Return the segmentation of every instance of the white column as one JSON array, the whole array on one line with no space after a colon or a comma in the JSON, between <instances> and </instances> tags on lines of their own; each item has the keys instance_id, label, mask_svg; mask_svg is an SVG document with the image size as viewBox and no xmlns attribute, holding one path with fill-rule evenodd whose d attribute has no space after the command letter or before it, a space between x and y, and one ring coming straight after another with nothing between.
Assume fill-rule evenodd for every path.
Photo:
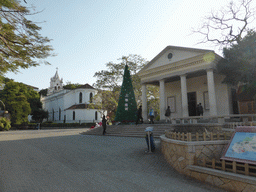
<instances>
[{"instance_id":1,"label":"white column","mask_svg":"<svg viewBox=\"0 0 256 192\"><path fill-rule=\"evenodd\" d=\"M143 121L146 121L147 119L147 93L146 84L142 84L142 113Z\"/></svg>"},{"instance_id":2,"label":"white column","mask_svg":"<svg viewBox=\"0 0 256 192\"><path fill-rule=\"evenodd\" d=\"M160 90L159 88L160 96L160 120L165 120L165 115L164 117L165 111L165 107L166 109L165 102L166 104L165 99L165 84L164 80L161 80L159 81L160 85Z\"/></svg>"},{"instance_id":3,"label":"white column","mask_svg":"<svg viewBox=\"0 0 256 192\"><path fill-rule=\"evenodd\" d=\"M210 114L211 116L215 116L217 115L217 111L216 98L215 89L214 78L213 69L208 69L207 72L207 78L208 90L209 100L210 110Z\"/></svg>"},{"instance_id":4,"label":"white column","mask_svg":"<svg viewBox=\"0 0 256 192\"><path fill-rule=\"evenodd\" d=\"M185 73L184 75L182 75L180 76L181 82L181 88L182 104L182 116L184 117L188 117L188 107L187 92L186 77Z\"/></svg>"}]
</instances>

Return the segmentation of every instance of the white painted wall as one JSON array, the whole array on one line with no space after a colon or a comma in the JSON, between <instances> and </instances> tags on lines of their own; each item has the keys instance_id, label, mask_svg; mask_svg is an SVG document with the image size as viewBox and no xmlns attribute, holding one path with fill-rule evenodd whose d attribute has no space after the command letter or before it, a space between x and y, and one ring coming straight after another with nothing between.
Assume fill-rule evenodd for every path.
<instances>
[{"instance_id":1,"label":"white painted wall","mask_svg":"<svg viewBox=\"0 0 256 192\"><path fill-rule=\"evenodd\" d=\"M92 89L76 89L74 90L64 90L57 93L55 93L44 98L42 98L43 108L49 112L49 116L48 120L56 122L63 122L65 114L66 116L66 122L72 123L73 122L79 122L79 120L82 122L96 121L99 122L101 121L101 112L95 109L85 109L65 110L74 105L79 104L79 97L80 91L82 94L82 104L87 103L85 104L89 104L90 98L90 93L93 93L93 97L96 93L96 90ZM98 120L95 120L95 111L98 111ZM76 119L77 120L73 121L73 111L75 111ZM61 119L59 119L59 109L61 109ZM54 111L54 120L53 117L53 109Z\"/></svg>"},{"instance_id":2,"label":"white painted wall","mask_svg":"<svg viewBox=\"0 0 256 192\"><path fill-rule=\"evenodd\" d=\"M223 76L215 74L214 75L215 86L217 105L217 111L218 115L227 115L231 114L230 99L229 90L230 92L230 90L226 84L222 84ZM204 116L209 116L209 110L206 110L204 104L204 97L203 93L207 91L208 91L207 82L207 75L203 76L192 78L187 79L187 92L196 92L197 102L198 103L202 103L202 104L204 108ZM167 107L167 98L171 96L175 96L176 104L176 112L171 114L172 117L182 117L181 98L181 85L180 81L174 81L176 82L166 83L165 86L165 97L166 109Z\"/></svg>"}]
</instances>

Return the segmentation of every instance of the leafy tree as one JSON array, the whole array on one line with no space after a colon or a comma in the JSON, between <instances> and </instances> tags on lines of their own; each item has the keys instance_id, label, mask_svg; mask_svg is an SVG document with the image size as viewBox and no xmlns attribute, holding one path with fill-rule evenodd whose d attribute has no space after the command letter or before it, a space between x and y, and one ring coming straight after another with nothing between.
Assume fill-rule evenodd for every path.
<instances>
[{"instance_id":1,"label":"leafy tree","mask_svg":"<svg viewBox=\"0 0 256 192\"><path fill-rule=\"evenodd\" d=\"M6 110L8 110L11 115L11 122L16 124L27 123L28 121L28 115L31 114L38 114L38 111L41 111L43 113L40 109L42 108L42 103L40 102L40 98L39 94L30 87L29 87L24 84L15 82L11 80L11 81L7 82L3 90L0 94L1 98L5 104L6 106ZM36 118L38 117L33 117Z\"/></svg>"},{"instance_id":2,"label":"leafy tree","mask_svg":"<svg viewBox=\"0 0 256 192\"><path fill-rule=\"evenodd\" d=\"M36 96L29 98L28 97L28 102L30 103L32 119L36 121L36 122L40 122L41 123L42 121L48 117L48 112L43 110L42 107L42 102L40 100L39 94L36 95Z\"/></svg>"},{"instance_id":3,"label":"leafy tree","mask_svg":"<svg viewBox=\"0 0 256 192\"><path fill-rule=\"evenodd\" d=\"M46 89L43 89L39 91L39 94L42 96L47 96L48 91L47 87Z\"/></svg>"},{"instance_id":4,"label":"leafy tree","mask_svg":"<svg viewBox=\"0 0 256 192\"><path fill-rule=\"evenodd\" d=\"M217 11L212 11L210 15L205 17L204 20L198 29L193 29L193 32L201 34L203 38L199 43L204 43L211 42L216 45L221 46L229 46L236 42L240 42L250 29L249 27L254 19L255 11L255 7L252 8L253 0L240 0L236 1L232 1L225 7Z\"/></svg>"},{"instance_id":5,"label":"leafy tree","mask_svg":"<svg viewBox=\"0 0 256 192\"><path fill-rule=\"evenodd\" d=\"M140 80L137 74L137 72L143 68L146 65L147 61L138 55L131 55L127 56L124 56L118 60L121 62L117 63L110 62L106 64L107 70L103 70L95 73L94 77L98 78L93 85L98 90L98 94L95 96L94 100L98 101L93 107L108 111L111 119L113 120L117 109L123 76L123 72L126 64L127 66L128 64L130 72L135 95L135 99L139 105L141 102L141 89ZM99 101L102 100L102 102Z\"/></svg>"},{"instance_id":6,"label":"leafy tree","mask_svg":"<svg viewBox=\"0 0 256 192\"><path fill-rule=\"evenodd\" d=\"M76 83L74 84L68 81L66 85L63 86L64 89L75 89L80 86L82 85L78 83Z\"/></svg>"},{"instance_id":7,"label":"leafy tree","mask_svg":"<svg viewBox=\"0 0 256 192\"><path fill-rule=\"evenodd\" d=\"M52 51L52 47L47 44L51 41L47 37L43 37L38 33L42 28L26 18L27 16L31 15L30 10L25 7L20 5L19 1L13 0L5 0L0 2L0 64L0 76L2 76L7 72L17 72L21 68L25 69L34 66L38 66L42 60L45 64L49 63L43 60L49 56L53 56Z\"/></svg>"},{"instance_id":8,"label":"leafy tree","mask_svg":"<svg viewBox=\"0 0 256 192\"><path fill-rule=\"evenodd\" d=\"M153 108L155 112L156 119L157 121L158 116L160 113L160 108L159 104L160 106L159 100L160 96L159 92L159 88L158 86L148 85L147 88L147 98L148 98L147 102L148 110L149 110L151 106Z\"/></svg>"},{"instance_id":9,"label":"leafy tree","mask_svg":"<svg viewBox=\"0 0 256 192\"><path fill-rule=\"evenodd\" d=\"M48 112L46 111L41 108L39 108L35 109L35 110L31 112L32 118L34 121L42 123L44 119L46 119L48 116Z\"/></svg>"},{"instance_id":10,"label":"leafy tree","mask_svg":"<svg viewBox=\"0 0 256 192\"><path fill-rule=\"evenodd\" d=\"M125 68L123 77L123 81L120 94L119 99L117 110L115 118L115 121L119 121L121 122L128 121L135 122L136 120L136 116L137 106L136 102L133 88L131 80L130 73L128 67L128 65L125 65Z\"/></svg>"},{"instance_id":11,"label":"leafy tree","mask_svg":"<svg viewBox=\"0 0 256 192\"><path fill-rule=\"evenodd\" d=\"M4 117L0 119L0 129L6 131L8 131L11 127L11 122L6 118Z\"/></svg>"},{"instance_id":12,"label":"leafy tree","mask_svg":"<svg viewBox=\"0 0 256 192\"><path fill-rule=\"evenodd\" d=\"M219 72L225 75L225 78L223 82L229 84L236 86L240 83L246 84L249 87L255 87L256 77L256 32L254 31L249 31L245 37L242 40L235 44L232 44L230 48L224 48L223 51L224 58L220 60L218 64L217 63L217 68Z\"/></svg>"}]
</instances>

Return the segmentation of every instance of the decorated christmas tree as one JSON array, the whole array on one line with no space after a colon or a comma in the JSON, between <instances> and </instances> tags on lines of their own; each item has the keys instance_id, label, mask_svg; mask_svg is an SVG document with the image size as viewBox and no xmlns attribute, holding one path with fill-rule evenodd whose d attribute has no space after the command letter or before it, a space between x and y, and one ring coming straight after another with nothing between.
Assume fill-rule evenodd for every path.
<instances>
[{"instance_id":1,"label":"decorated christmas tree","mask_svg":"<svg viewBox=\"0 0 256 192\"><path fill-rule=\"evenodd\" d=\"M125 65L124 75L123 77L123 81L120 94L119 99L117 110L115 118L115 121L122 122L135 122L136 120L136 116L137 106L136 102L133 88L131 79L130 72L127 65Z\"/></svg>"}]
</instances>

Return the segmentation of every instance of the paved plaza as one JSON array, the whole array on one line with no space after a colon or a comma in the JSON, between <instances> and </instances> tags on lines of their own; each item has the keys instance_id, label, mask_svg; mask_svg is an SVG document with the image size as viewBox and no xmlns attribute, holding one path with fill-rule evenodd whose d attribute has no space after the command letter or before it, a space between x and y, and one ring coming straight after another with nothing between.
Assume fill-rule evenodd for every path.
<instances>
[{"instance_id":1,"label":"paved plaza","mask_svg":"<svg viewBox=\"0 0 256 192\"><path fill-rule=\"evenodd\" d=\"M173 170L166 162L160 152L158 140L156 153L146 154L146 143L144 138L137 138L102 136L82 135L81 133L88 130L84 129L66 129L62 130L34 130L18 131L0 132L0 150L1 154L0 169L0 192L28 192L45 191L49 192L64 191L78 192L85 191L96 192L107 191L105 192L120 191L157 192L162 191L189 192L193 191L197 192L218 191L222 190L186 177Z\"/></svg>"}]
</instances>

